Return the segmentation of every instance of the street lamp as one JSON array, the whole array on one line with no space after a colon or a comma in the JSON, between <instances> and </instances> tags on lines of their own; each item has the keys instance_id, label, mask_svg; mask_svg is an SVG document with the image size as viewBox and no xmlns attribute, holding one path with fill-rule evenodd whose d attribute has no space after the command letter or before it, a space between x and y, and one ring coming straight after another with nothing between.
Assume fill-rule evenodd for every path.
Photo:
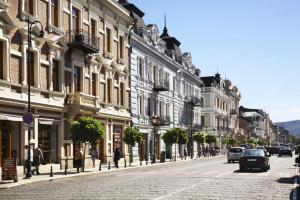
<instances>
[{"instance_id":1,"label":"street lamp","mask_svg":"<svg viewBox=\"0 0 300 200\"><path fill-rule=\"evenodd\" d=\"M27 20L28 24L28 43L27 62L27 75L28 95L28 106L27 110L28 112L24 114L23 120L24 120L25 122L26 118L30 118L30 119L27 124L31 124L33 119L31 111L31 101L30 96L31 98L31 92L30 88L31 84L31 70L32 66L31 55L29 52L32 46L32 29L33 25L38 24L41 26L41 29L38 34L37 37L41 37L40 38L44 36L43 26L40 21L35 21L31 22L29 18L29 16ZM30 126L28 126L28 153L28 160L27 167L26 178L31 178L32 174L31 173L31 164L30 159L31 161L30 154L31 150L30 141L30 135L31 129L30 131Z\"/></svg>"},{"instance_id":2,"label":"street lamp","mask_svg":"<svg viewBox=\"0 0 300 200\"><path fill-rule=\"evenodd\" d=\"M153 142L153 150L152 159L152 163L155 163L156 161L156 154L155 143L156 127L160 122L159 117L155 115L152 119L153 129L154 127Z\"/></svg>"}]
</instances>

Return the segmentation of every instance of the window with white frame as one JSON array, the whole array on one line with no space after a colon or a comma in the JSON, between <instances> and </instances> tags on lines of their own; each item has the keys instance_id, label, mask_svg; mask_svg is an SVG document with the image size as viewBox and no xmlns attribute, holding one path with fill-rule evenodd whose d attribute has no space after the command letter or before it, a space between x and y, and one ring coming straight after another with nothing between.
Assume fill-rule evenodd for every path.
<instances>
[{"instance_id":1,"label":"window with white frame","mask_svg":"<svg viewBox=\"0 0 300 200\"><path fill-rule=\"evenodd\" d=\"M140 77L144 77L144 68L143 64L144 60L140 57L139 56L137 60L138 70L138 74Z\"/></svg>"},{"instance_id":2,"label":"window with white frame","mask_svg":"<svg viewBox=\"0 0 300 200\"><path fill-rule=\"evenodd\" d=\"M59 13L60 15L59 10L59 0L52 0L50 1L51 9L51 20L52 26L59 27Z\"/></svg>"}]
</instances>

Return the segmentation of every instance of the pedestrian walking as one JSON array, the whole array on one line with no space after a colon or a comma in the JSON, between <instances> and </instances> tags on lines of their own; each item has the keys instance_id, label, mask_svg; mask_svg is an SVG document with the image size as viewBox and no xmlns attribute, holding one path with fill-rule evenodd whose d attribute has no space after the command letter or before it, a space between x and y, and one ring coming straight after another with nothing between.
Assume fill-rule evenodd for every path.
<instances>
[{"instance_id":1,"label":"pedestrian walking","mask_svg":"<svg viewBox=\"0 0 300 200\"><path fill-rule=\"evenodd\" d=\"M98 157L98 152L96 148L97 147L92 147L89 152L91 156L92 162L92 163L93 166L91 167L95 168L95 161Z\"/></svg>"},{"instance_id":2,"label":"pedestrian walking","mask_svg":"<svg viewBox=\"0 0 300 200\"><path fill-rule=\"evenodd\" d=\"M184 148L184 156L185 160L187 156L187 150L188 149Z\"/></svg>"},{"instance_id":3,"label":"pedestrian walking","mask_svg":"<svg viewBox=\"0 0 300 200\"><path fill-rule=\"evenodd\" d=\"M82 164L82 154L83 156L81 147L80 149L77 148L75 152L74 161L75 159L75 166L77 169L77 173L81 172L79 171L81 170L79 170Z\"/></svg>"},{"instance_id":4,"label":"pedestrian walking","mask_svg":"<svg viewBox=\"0 0 300 200\"><path fill-rule=\"evenodd\" d=\"M39 175L40 174L39 169L40 164L43 162L44 158L42 150L42 146L40 143L37 148L34 150L33 155L33 164L35 168L35 170L34 169L33 172L34 175L34 171L35 171L37 175Z\"/></svg>"},{"instance_id":5,"label":"pedestrian walking","mask_svg":"<svg viewBox=\"0 0 300 200\"><path fill-rule=\"evenodd\" d=\"M120 151L118 146L115 146L114 153L114 159L115 167L118 168L118 162L120 158Z\"/></svg>"},{"instance_id":6,"label":"pedestrian walking","mask_svg":"<svg viewBox=\"0 0 300 200\"><path fill-rule=\"evenodd\" d=\"M28 172L27 171L27 168L30 163L32 166L33 159L33 151L30 147L30 162L28 159L28 154L29 146L27 145L24 146L25 149L24 154L25 152L24 159L24 173Z\"/></svg>"}]
</instances>

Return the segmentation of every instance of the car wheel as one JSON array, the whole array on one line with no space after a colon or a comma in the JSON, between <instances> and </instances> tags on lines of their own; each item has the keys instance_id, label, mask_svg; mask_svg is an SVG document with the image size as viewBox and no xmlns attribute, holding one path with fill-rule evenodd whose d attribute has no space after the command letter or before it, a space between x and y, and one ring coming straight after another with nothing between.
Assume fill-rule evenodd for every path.
<instances>
[{"instance_id":1,"label":"car wheel","mask_svg":"<svg viewBox=\"0 0 300 200\"><path fill-rule=\"evenodd\" d=\"M245 168L244 168L240 166L239 169L240 173L241 172L245 171Z\"/></svg>"},{"instance_id":2,"label":"car wheel","mask_svg":"<svg viewBox=\"0 0 300 200\"><path fill-rule=\"evenodd\" d=\"M290 154L290 157L292 157L292 154Z\"/></svg>"},{"instance_id":3,"label":"car wheel","mask_svg":"<svg viewBox=\"0 0 300 200\"><path fill-rule=\"evenodd\" d=\"M231 163L230 159L229 161L228 159L228 163Z\"/></svg>"},{"instance_id":4,"label":"car wheel","mask_svg":"<svg viewBox=\"0 0 300 200\"><path fill-rule=\"evenodd\" d=\"M281 157L281 154L278 154L278 157Z\"/></svg>"},{"instance_id":5,"label":"car wheel","mask_svg":"<svg viewBox=\"0 0 300 200\"><path fill-rule=\"evenodd\" d=\"M264 172L267 172L268 168L269 167L264 167L266 168L262 168L263 173Z\"/></svg>"},{"instance_id":6,"label":"car wheel","mask_svg":"<svg viewBox=\"0 0 300 200\"><path fill-rule=\"evenodd\" d=\"M268 170L270 170L270 165L268 165Z\"/></svg>"}]
</instances>

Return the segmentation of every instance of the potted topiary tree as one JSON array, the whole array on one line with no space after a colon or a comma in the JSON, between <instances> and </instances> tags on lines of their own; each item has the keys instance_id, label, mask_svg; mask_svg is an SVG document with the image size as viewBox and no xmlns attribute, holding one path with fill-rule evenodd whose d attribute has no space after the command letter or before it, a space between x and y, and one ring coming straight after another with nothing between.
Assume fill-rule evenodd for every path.
<instances>
[{"instance_id":1,"label":"potted topiary tree","mask_svg":"<svg viewBox=\"0 0 300 200\"><path fill-rule=\"evenodd\" d=\"M132 156L131 149L136 143L140 143L142 139L142 133L140 132L138 127L127 126L124 132L124 134L123 141L129 146L130 152L130 156ZM129 163L131 163L131 160L133 159L130 159Z\"/></svg>"},{"instance_id":2,"label":"potted topiary tree","mask_svg":"<svg viewBox=\"0 0 300 200\"><path fill-rule=\"evenodd\" d=\"M201 152L201 146L204 144L205 140L204 133L198 132L196 132L193 136L193 140L197 142L198 157L199 156L200 158Z\"/></svg>"},{"instance_id":3,"label":"potted topiary tree","mask_svg":"<svg viewBox=\"0 0 300 200\"><path fill-rule=\"evenodd\" d=\"M104 129L102 125L99 120L96 119L91 117L87 117L83 116L85 117L81 117L77 120L72 122L71 125L71 130L73 143L76 144L84 143L83 161L82 166L84 172L84 165L85 155L86 143L90 143L91 147L96 147L98 144L99 140L103 138L104 133Z\"/></svg>"}]
</instances>

